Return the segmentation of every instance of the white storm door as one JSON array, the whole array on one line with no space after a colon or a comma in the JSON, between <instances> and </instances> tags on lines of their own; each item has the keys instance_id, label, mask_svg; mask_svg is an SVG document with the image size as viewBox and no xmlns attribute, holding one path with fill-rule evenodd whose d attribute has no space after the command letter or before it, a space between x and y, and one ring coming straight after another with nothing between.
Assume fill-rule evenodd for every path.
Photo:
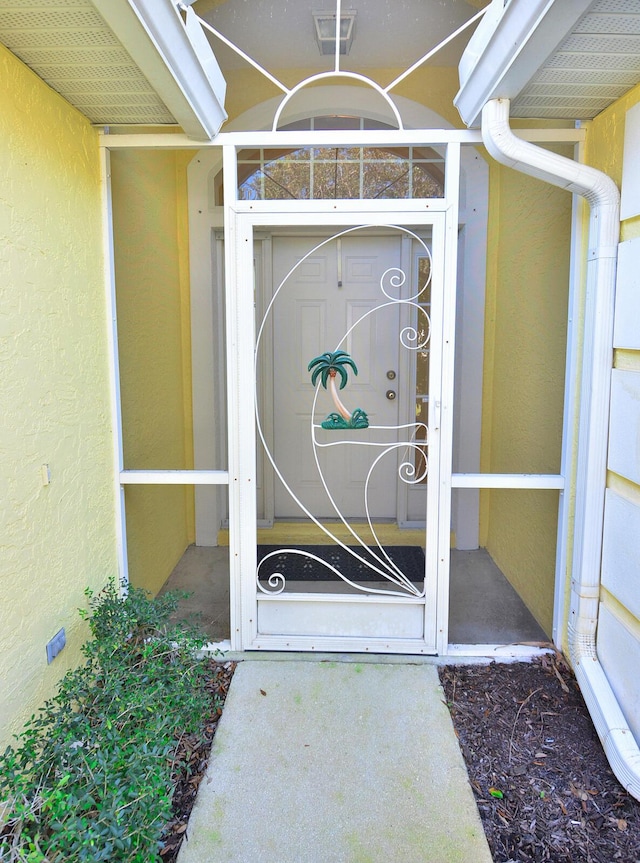
<instances>
[{"instance_id":1,"label":"white storm door","mask_svg":"<svg viewBox=\"0 0 640 863\"><path fill-rule=\"evenodd\" d=\"M348 519L373 518L396 519L398 455L396 449L385 455L370 476L365 500L365 488L372 448L348 445L349 436L357 436L358 442L389 443L397 440L400 324L398 304L390 302L380 286L401 268L402 241L400 236L360 235L337 238L318 247L287 279L287 275L322 239L311 237L277 236L273 238L273 287L278 293L273 309L274 453L278 470L305 508L318 518L335 518L338 513ZM370 428L340 433L345 442L316 450L321 468L318 472L311 437L311 415L315 392L308 366L316 356L342 349L353 358L358 370L357 376L350 372L347 384L339 396L348 409L362 408L369 417ZM275 518L296 518L305 514L278 477L275 484ZM327 391L320 389L314 422L318 423L335 408ZM330 443L336 439L336 432L317 428L318 441Z\"/></svg>"}]
</instances>

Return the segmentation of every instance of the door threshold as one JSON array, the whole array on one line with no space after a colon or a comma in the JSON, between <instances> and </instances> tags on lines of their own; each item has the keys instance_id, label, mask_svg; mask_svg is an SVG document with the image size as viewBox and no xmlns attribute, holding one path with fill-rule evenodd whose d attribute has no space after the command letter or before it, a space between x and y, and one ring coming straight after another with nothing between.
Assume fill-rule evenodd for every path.
<instances>
[{"instance_id":1,"label":"door threshold","mask_svg":"<svg viewBox=\"0 0 640 863\"><path fill-rule=\"evenodd\" d=\"M358 545L358 542L342 522L327 522L323 525L330 534L330 536L312 522L296 522L276 521L271 528L259 528L257 532L257 545L334 545L335 538L348 545ZM374 529L380 543L384 546L425 546L425 529L402 529L395 523L374 523ZM366 544L375 545L375 541L366 524L360 521L354 524L355 531ZM218 534L218 545L229 546L229 529L221 529Z\"/></svg>"},{"instance_id":2,"label":"door threshold","mask_svg":"<svg viewBox=\"0 0 640 863\"><path fill-rule=\"evenodd\" d=\"M322 652L291 650L247 650L233 651L229 640L204 645L201 655L209 655L222 661L283 661L391 664L419 664L442 665L486 664L493 662L505 664L515 662L529 661L543 654L556 652L551 644L548 648L523 645L450 645L446 654L367 653L355 652Z\"/></svg>"}]
</instances>

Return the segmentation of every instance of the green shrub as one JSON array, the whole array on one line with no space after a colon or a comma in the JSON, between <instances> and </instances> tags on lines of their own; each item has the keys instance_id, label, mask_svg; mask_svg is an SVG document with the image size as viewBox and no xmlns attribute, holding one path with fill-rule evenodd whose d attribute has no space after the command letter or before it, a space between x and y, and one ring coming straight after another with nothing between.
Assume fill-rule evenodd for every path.
<instances>
[{"instance_id":1,"label":"green shrub","mask_svg":"<svg viewBox=\"0 0 640 863\"><path fill-rule=\"evenodd\" d=\"M86 613L93 638L83 646L86 664L64 676L57 695L27 724L15 747L9 747L0 759L0 813L5 812L0 824L0 861L35 863L118 861L136 863L158 860L162 828L171 817L172 757L179 735L196 733L212 703L204 685L205 664L196 659L196 650L207 639L194 630L167 622L178 601L174 594L152 600L140 589L131 588L123 600L114 584L110 585L95 598L88 590L90 612Z\"/></svg>"}]
</instances>

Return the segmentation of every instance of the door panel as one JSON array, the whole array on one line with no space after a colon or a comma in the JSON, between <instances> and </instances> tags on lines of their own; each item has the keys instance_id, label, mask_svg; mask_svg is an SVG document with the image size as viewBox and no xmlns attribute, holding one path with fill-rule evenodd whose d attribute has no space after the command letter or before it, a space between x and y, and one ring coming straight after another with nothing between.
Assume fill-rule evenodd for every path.
<instances>
[{"instance_id":1,"label":"door panel","mask_svg":"<svg viewBox=\"0 0 640 863\"><path fill-rule=\"evenodd\" d=\"M291 269L318 241L308 237L276 237L273 241L273 285L278 291L273 310L274 424L273 450L278 470L305 508L318 518L336 517L336 507L345 518L364 518L368 512L372 518L396 518L396 490L398 455L395 449L381 459L370 477L368 503L364 503L365 483L370 467L383 446L397 440L398 400L386 398L388 389L398 390L399 380L389 381L387 371L398 371L399 315L397 305L390 302L380 287L384 272L400 265L401 244L400 237L358 236L334 240L317 250L278 288ZM339 349L346 350L357 365L358 375L351 374L340 396L350 411L361 407L369 417L370 429L337 431L316 428L317 457L312 448L311 410L316 394L307 366L314 357ZM276 480L275 518L299 517L304 514L282 482ZM319 389L314 420L316 427L335 408L327 390ZM381 446L351 446L354 440ZM329 491L324 488L318 467Z\"/></svg>"}]
</instances>

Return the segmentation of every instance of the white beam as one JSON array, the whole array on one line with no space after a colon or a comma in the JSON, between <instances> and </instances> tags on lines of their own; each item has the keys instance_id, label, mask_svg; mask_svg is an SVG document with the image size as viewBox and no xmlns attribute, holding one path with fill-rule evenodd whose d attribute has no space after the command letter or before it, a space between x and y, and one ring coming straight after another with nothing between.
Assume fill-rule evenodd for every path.
<instances>
[{"instance_id":1,"label":"white beam","mask_svg":"<svg viewBox=\"0 0 640 863\"><path fill-rule=\"evenodd\" d=\"M406 130L336 130L323 132L317 131L278 131L230 132L220 133L208 141L196 141L186 135L161 133L145 135L137 134L99 134L99 145L111 149L199 149L229 145L237 147L282 147L301 148L307 146L356 146L441 145L458 142L463 145L482 145L481 133L476 130L424 129ZM517 137L531 142L548 143L580 143L586 138L584 129L524 129L513 130Z\"/></svg>"},{"instance_id":2,"label":"white beam","mask_svg":"<svg viewBox=\"0 0 640 863\"><path fill-rule=\"evenodd\" d=\"M228 485L229 481L228 471L186 470L123 470L119 475L121 485L218 485Z\"/></svg>"},{"instance_id":3,"label":"white beam","mask_svg":"<svg viewBox=\"0 0 640 863\"><path fill-rule=\"evenodd\" d=\"M564 489L565 483L562 475L510 474L463 473L465 474L452 474L452 488L467 488L478 489L482 488L521 489Z\"/></svg>"}]
</instances>

